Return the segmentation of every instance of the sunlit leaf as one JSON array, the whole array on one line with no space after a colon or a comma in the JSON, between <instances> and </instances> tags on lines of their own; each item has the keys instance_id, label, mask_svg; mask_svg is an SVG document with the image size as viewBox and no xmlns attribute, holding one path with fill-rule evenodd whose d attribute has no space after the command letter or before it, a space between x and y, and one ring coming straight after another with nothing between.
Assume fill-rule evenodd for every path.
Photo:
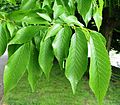
<instances>
[{"instance_id":1,"label":"sunlit leaf","mask_svg":"<svg viewBox=\"0 0 120 105\"><path fill-rule=\"evenodd\" d=\"M91 51L90 66L90 82L89 80L90 87L94 93L96 97L97 98L100 105L102 105L102 102L108 88L109 83L111 74L111 67L109 58L108 53L104 44L99 34L100 33L94 32L90 32L91 37L90 38L90 47Z\"/></svg>"},{"instance_id":2,"label":"sunlit leaf","mask_svg":"<svg viewBox=\"0 0 120 105\"><path fill-rule=\"evenodd\" d=\"M61 69L63 68L63 61L67 58L69 47L70 40L72 33L70 27L66 26L60 30L56 36L52 44L54 52L54 53L56 57L59 62Z\"/></svg>"},{"instance_id":3,"label":"sunlit leaf","mask_svg":"<svg viewBox=\"0 0 120 105\"><path fill-rule=\"evenodd\" d=\"M75 93L76 87L79 81L80 80L87 69L87 63L88 57L87 59L88 54L87 41L85 36L82 30L83 29L77 28L76 27L75 34L73 34L71 41L70 50L69 48L69 53L68 57L66 61L66 67L65 74L67 78L70 82L72 87L73 93Z\"/></svg>"}]
</instances>

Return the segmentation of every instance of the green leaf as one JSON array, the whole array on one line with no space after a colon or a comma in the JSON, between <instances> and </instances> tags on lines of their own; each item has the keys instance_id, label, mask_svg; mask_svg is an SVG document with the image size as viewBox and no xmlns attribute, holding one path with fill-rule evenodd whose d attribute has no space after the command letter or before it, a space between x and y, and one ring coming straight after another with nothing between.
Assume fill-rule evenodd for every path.
<instances>
[{"instance_id":1,"label":"green leaf","mask_svg":"<svg viewBox=\"0 0 120 105\"><path fill-rule=\"evenodd\" d=\"M63 6L61 5L57 5L59 6L55 6L54 13L55 14L53 14L55 19L59 17L63 12L64 14L64 10L65 11Z\"/></svg>"},{"instance_id":2,"label":"green leaf","mask_svg":"<svg viewBox=\"0 0 120 105\"><path fill-rule=\"evenodd\" d=\"M36 16L32 17L27 16L23 18L22 21L28 24L40 24L49 25L50 23L42 18Z\"/></svg>"},{"instance_id":3,"label":"green leaf","mask_svg":"<svg viewBox=\"0 0 120 105\"><path fill-rule=\"evenodd\" d=\"M39 53L33 44L31 42L31 46L29 47L31 47L30 52L30 58L27 69L28 69L28 80L32 89L33 93L34 92L36 85L42 74L42 72L38 62L38 59Z\"/></svg>"},{"instance_id":4,"label":"green leaf","mask_svg":"<svg viewBox=\"0 0 120 105\"><path fill-rule=\"evenodd\" d=\"M52 43L50 38L47 38L49 39L42 41L44 40L41 41L40 46L39 58L39 62L40 66L42 69L47 79L49 79L50 72L52 67L53 63L54 56L52 48Z\"/></svg>"},{"instance_id":5,"label":"green leaf","mask_svg":"<svg viewBox=\"0 0 120 105\"><path fill-rule=\"evenodd\" d=\"M21 44L25 43L29 41L35 36L38 34L41 27L39 26L27 26L29 27L24 27L17 31L17 32L15 36L10 42L10 44Z\"/></svg>"},{"instance_id":6,"label":"green leaf","mask_svg":"<svg viewBox=\"0 0 120 105\"><path fill-rule=\"evenodd\" d=\"M22 45L20 44L11 44L13 45L9 45L8 48L8 58L10 58L10 56L14 54L17 49Z\"/></svg>"},{"instance_id":7,"label":"green leaf","mask_svg":"<svg viewBox=\"0 0 120 105\"><path fill-rule=\"evenodd\" d=\"M77 28L76 27L75 34L73 34L71 41L70 50L69 48L69 53L68 57L66 61L66 67L65 74L67 78L70 82L72 87L73 93L75 94L76 87L79 81L80 80L87 69L87 64L88 56L87 58L88 54L87 41L85 36L82 30L83 29Z\"/></svg>"},{"instance_id":8,"label":"green leaf","mask_svg":"<svg viewBox=\"0 0 120 105\"><path fill-rule=\"evenodd\" d=\"M70 26L76 25L81 26L83 27L84 25L78 21L76 17L71 15L72 16L69 16L65 18L61 18L62 20Z\"/></svg>"},{"instance_id":9,"label":"green leaf","mask_svg":"<svg viewBox=\"0 0 120 105\"><path fill-rule=\"evenodd\" d=\"M6 0L9 2L15 5L16 3L16 1L14 0Z\"/></svg>"},{"instance_id":10,"label":"green leaf","mask_svg":"<svg viewBox=\"0 0 120 105\"><path fill-rule=\"evenodd\" d=\"M102 102L108 88L109 83L111 75L111 67L109 58L108 53L104 44L99 34L99 33L93 31L91 32L90 33L91 37L90 38L90 47L91 51L90 66L90 79L89 83L90 87L94 93L96 97L97 98L100 105L102 105Z\"/></svg>"},{"instance_id":11,"label":"green leaf","mask_svg":"<svg viewBox=\"0 0 120 105\"><path fill-rule=\"evenodd\" d=\"M22 0L21 5L21 9L24 10L32 9L36 7L36 1L38 0Z\"/></svg>"},{"instance_id":12,"label":"green leaf","mask_svg":"<svg viewBox=\"0 0 120 105\"><path fill-rule=\"evenodd\" d=\"M72 31L71 31L70 27L66 26L60 30L56 36L52 44L54 52L55 57L56 57L59 62L61 69L64 68L63 65L63 61L67 58L68 54L69 47L71 35L72 35Z\"/></svg>"},{"instance_id":13,"label":"green leaf","mask_svg":"<svg viewBox=\"0 0 120 105\"><path fill-rule=\"evenodd\" d=\"M96 2L93 2L95 6L94 10L93 11L93 17L95 21L96 25L99 31L100 29L100 27L102 23L102 15L103 7L104 3L103 0L99 0L99 7Z\"/></svg>"},{"instance_id":14,"label":"green leaf","mask_svg":"<svg viewBox=\"0 0 120 105\"><path fill-rule=\"evenodd\" d=\"M4 76L4 94L5 94L16 86L18 82L21 78L25 72L27 64L28 64L30 53L30 48L28 43L23 45L8 59L8 62L6 66L5 65Z\"/></svg>"},{"instance_id":15,"label":"green leaf","mask_svg":"<svg viewBox=\"0 0 120 105\"><path fill-rule=\"evenodd\" d=\"M15 24L14 24L10 22L8 22L7 25L8 30L10 33L11 38L13 36L15 35L13 34L16 28Z\"/></svg>"},{"instance_id":16,"label":"green leaf","mask_svg":"<svg viewBox=\"0 0 120 105\"><path fill-rule=\"evenodd\" d=\"M84 22L85 20L86 26L91 19L92 15L92 0L77 0L77 7L78 11L83 18Z\"/></svg>"},{"instance_id":17,"label":"green leaf","mask_svg":"<svg viewBox=\"0 0 120 105\"><path fill-rule=\"evenodd\" d=\"M45 40L53 36L55 36L62 27L61 24L54 24L54 25L50 27L45 38Z\"/></svg>"},{"instance_id":18,"label":"green leaf","mask_svg":"<svg viewBox=\"0 0 120 105\"><path fill-rule=\"evenodd\" d=\"M5 30L5 24L0 24L0 55L1 57L4 53L6 49L7 45L7 38Z\"/></svg>"},{"instance_id":19,"label":"green leaf","mask_svg":"<svg viewBox=\"0 0 120 105\"><path fill-rule=\"evenodd\" d=\"M40 17L50 22L52 21L48 14L44 13L37 13Z\"/></svg>"}]
</instances>

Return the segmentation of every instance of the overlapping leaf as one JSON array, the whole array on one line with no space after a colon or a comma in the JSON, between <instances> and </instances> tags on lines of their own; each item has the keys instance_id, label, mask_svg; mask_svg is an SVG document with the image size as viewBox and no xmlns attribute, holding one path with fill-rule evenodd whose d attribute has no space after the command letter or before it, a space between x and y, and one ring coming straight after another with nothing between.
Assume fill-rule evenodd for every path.
<instances>
[{"instance_id":1,"label":"overlapping leaf","mask_svg":"<svg viewBox=\"0 0 120 105\"><path fill-rule=\"evenodd\" d=\"M52 42L50 38L47 39L43 41L43 39L40 44L39 60L39 62L40 66L44 73L48 80L49 78L50 73L53 63L54 56L52 48Z\"/></svg>"},{"instance_id":2,"label":"overlapping leaf","mask_svg":"<svg viewBox=\"0 0 120 105\"><path fill-rule=\"evenodd\" d=\"M34 92L36 85L42 74L42 71L39 65L38 61L38 57L39 53L33 44L31 42L31 46L29 47L31 47L30 52L30 58L27 69L28 69L28 80L32 89L33 93Z\"/></svg>"},{"instance_id":3,"label":"overlapping leaf","mask_svg":"<svg viewBox=\"0 0 120 105\"><path fill-rule=\"evenodd\" d=\"M56 57L59 62L61 69L63 68L63 62L65 59L66 58L67 58L69 46L71 35L72 33L70 27L66 26L60 30L56 36L52 44L54 52L54 53Z\"/></svg>"},{"instance_id":4,"label":"overlapping leaf","mask_svg":"<svg viewBox=\"0 0 120 105\"><path fill-rule=\"evenodd\" d=\"M71 41L70 50L69 48L69 53L68 57L66 61L66 67L65 74L68 79L70 82L72 87L73 93L75 93L76 87L79 81L85 72L87 68L87 59L88 59L87 57L88 53L87 42L86 38L81 28L76 28L75 34L73 34Z\"/></svg>"},{"instance_id":5,"label":"overlapping leaf","mask_svg":"<svg viewBox=\"0 0 120 105\"><path fill-rule=\"evenodd\" d=\"M11 41L10 44L22 44L27 42L31 40L34 36L38 34L41 27L37 26L27 26L29 27L24 27L17 31L16 35L15 36Z\"/></svg>"},{"instance_id":6,"label":"overlapping leaf","mask_svg":"<svg viewBox=\"0 0 120 105\"><path fill-rule=\"evenodd\" d=\"M61 24L54 24L54 25L50 27L45 38L45 40L53 36L55 36L62 27Z\"/></svg>"},{"instance_id":7,"label":"overlapping leaf","mask_svg":"<svg viewBox=\"0 0 120 105\"><path fill-rule=\"evenodd\" d=\"M104 44L100 36L97 32L90 32L91 37L90 40L91 57L90 60L91 58L90 63L90 82L89 80L90 87L94 93L97 98L100 105L102 105L102 102L108 88L109 83L111 74L110 62L108 54Z\"/></svg>"},{"instance_id":8,"label":"overlapping leaf","mask_svg":"<svg viewBox=\"0 0 120 105\"><path fill-rule=\"evenodd\" d=\"M19 80L20 80L24 73L26 69L27 64L28 64L30 53L30 48L28 43L23 45L9 58L7 65L5 66L4 75L4 92L5 94L16 86Z\"/></svg>"}]
</instances>

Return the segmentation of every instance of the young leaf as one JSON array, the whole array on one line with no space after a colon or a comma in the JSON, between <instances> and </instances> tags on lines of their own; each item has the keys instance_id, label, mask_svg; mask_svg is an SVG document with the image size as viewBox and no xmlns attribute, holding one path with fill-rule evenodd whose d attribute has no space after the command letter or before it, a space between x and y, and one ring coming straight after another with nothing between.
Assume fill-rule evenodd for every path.
<instances>
[{"instance_id":1,"label":"young leaf","mask_svg":"<svg viewBox=\"0 0 120 105\"><path fill-rule=\"evenodd\" d=\"M5 28L5 24L0 24L0 56L3 55L4 51L5 52L7 45L7 38L5 30L4 26Z\"/></svg>"},{"instance_id":2,"label":"young leaf","mask_svg":"<svg viewBox=\"0 0 120 105\"><path fill-rule=\"evenodd\" d=\"M53 36L55 36L62 27L61 24L55 24L51 27L50 27L45 38L45 40Z\"/></svg>"},{"instance_id":3,"label":"young leaf","mask_svg":"<svg viewBox=\"0 0 120 105\"><path fill-rule=\"evenodd\" d=\"M5 94L16 86L19 80L20 80L24 73L26 69L27 64L28 64L30 53L30 48L28 43L23 45L9 58L7 65L5 66L4 75L4 92Z\"/></svg>"},{"instance_id":4,"label":"young leaf","mask_svg":"<svg viewBox=\"0 0 120 105\"><path fill-rule=\"evenodd\" d=\"M70 28L71 27L66 26L60 30L56 36L52 44L54 52L55 57L56 57L59 62L61 69L63 68L63 62L65 59L66 58L67 58L69 46L70 40L72 33L72 32Z\"/></svg>"},{"instance_id":5,"label":"young leaf","mask_svg":"<svg viewBox=\"0 0 120 105\"><path fill-rule=\"evenodd\" d=\"M109 83L111 74L111 67L109 58L108 53L102 40L100 36L97 32L90 32L91 37L90 38L90 47L91 51L90 66L90 79L89 83L90 87L94 93L96 97L97 98L100 105L101 105L104 97L108 88Z\"/></svg>"},{"instance_id":6,"label":"young leaf","mask_svg":"<svg viewBox=\"0 0 120 105\"><path fill-rule=\"evenodd\" d=\"M29 27L24 27L17 31L16 35L15 36L10 42L10 44L22 44L27 42L31 40L32 38L38 34L41 27L37 26L27 26Z\"/></svg>"},{"instance_id":7,"label":"young leaf","mask_svg":"<svg viewBox=\"0 0 120 105\"><path fill-rule=\"evenodd\" d=\"M52 67L53 63L54 56L52 48L52 43L50 38L47 39L43 41L43 39L40 44L40 49L39 58L39 62L40 66L44 73L47 79L49 79L50 72Z\"/></svg>"},{"instance_id":8,"label":"young leaf","mask_svg":"<svg viewBox=\"0 0 120 105\"><path fill-rule=\"evenodd\" d=\"M30 52L30 58L27 69L28 69L28 80L32 89L33 93L34 92L36 85L42 74L42 72L38 62L38 57L39 53L33 44L31 42L31 46L29 47L31 47Z\"/></svg>"},{"instance_id":9,"label":"young leaf","mask_svg":"<svg viewBox=\"0 0 120 105\"><path fill-rule=\"evenodd\" d=\"M52 21L48 14L42 13L37 13L40 17L50 22Z\"/></svg>"},{"instance_id":10,"label":"young leaf","mask_svg":"<svg viewBox=\"0 0 120 105\"><path fill-rule=\"evenodd\" d=\"M75 34L73 34L71 41L70 50L69 48L69 53L68 57L66 61L66 67L65 74L68 79L70 82L72 87L73 93L75 93L76 87L80 79L81 79L87 68L87 61L88 63L87 59L88 60L87 56L88 54L87 41L85 36L82 30L83 29L77 28L76 27Z\"/></svg>"}]
</instances>

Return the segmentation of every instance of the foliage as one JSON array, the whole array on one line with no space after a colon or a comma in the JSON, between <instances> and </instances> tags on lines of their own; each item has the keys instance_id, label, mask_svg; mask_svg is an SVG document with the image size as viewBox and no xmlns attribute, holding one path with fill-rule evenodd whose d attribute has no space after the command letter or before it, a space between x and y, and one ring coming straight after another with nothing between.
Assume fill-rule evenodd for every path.
<instances>
[{"instance_id":1,"label":"foliage","mask_svg":"<svg viewBox=\"0 0 120 105\"><path fill-rule=\"evenodd\" d=\"M6 2L13 6L17 6L17 9L13 9L12 11L6 10L1 9L0 16L0 44L1 42L0 51L0 55L2 55L7 47L8 45L8 51L9 57L8 62L5 67L4 74L4 90L5 94L16 86L18 82L26 70L28 71L28 79L32 89L34 91L38 78L41 76L41 72L43 72L48 80L49 78L50 72L53 64L54 56L56 57L59 63L62 70L65 70L65 74L67 78L70 81L72 88L74 94L78 83L81 79L87 69L88 60L88 44L89 42L91 52L90 69L90 80L89 84L96 97L98 101L99 105L101 105L104 97L106 93L108 87L111 74L111 71L109 57L105 47L106 42L103 36L98 32L91 30L87 28L88 22L93 18L99 32L102 21L103 0L87 0L45 0L41 1L37 0L9 0L5 1L3 0L2 3ZM78 17L78 14L82 16L83 21Z\"/></svg>"}]
</instances>

